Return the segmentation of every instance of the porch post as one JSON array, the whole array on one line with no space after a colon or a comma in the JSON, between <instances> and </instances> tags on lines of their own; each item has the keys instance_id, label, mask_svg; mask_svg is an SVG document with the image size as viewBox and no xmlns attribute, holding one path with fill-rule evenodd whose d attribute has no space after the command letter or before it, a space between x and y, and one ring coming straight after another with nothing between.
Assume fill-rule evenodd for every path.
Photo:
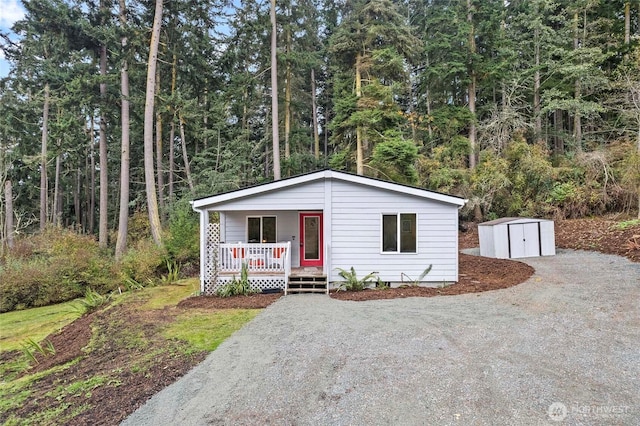
<instances>
[{"instance_id":1,"label":"porch post","mask_svg":"<svg viewBox=\"0 0 640 426\"><path fill-rule=\"evenodd\" d=\"M324 184L324 199L323 220L324 222L323 227L324 247L321 249L324 250L324 266L323 264L324 273L327 277L327 293L329 289L330 277L332 269L331 247L332 245L332 201L333 197L332 190L332 179L329 177L325 177Z\"/></svg>"},{"instance_id":2,"label":"porch post","mask_svg":"<svg viewBox=\"0 0 640 426\"><path fill-rule=\"evenodd\" d=\"M210 272L206 266L208 261L207 257L209 251L207 234L208 230L209 216L209 212L206 210L200 210L200 283L201 293L205 293L205 282L212 277L207 276Z\"/></svg>"}]
</instances>

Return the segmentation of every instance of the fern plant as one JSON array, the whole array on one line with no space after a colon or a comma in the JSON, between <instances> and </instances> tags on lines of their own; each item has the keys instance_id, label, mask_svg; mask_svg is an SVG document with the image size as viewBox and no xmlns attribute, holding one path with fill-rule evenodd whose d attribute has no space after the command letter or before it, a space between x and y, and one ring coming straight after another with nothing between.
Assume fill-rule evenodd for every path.
<instances>
[{"instance_id":1,"label":"fern plant","mask_svg":"<svg viewBox=\"0 0 640 426\"><path fill-rule=\"evenodd\" d=\"M380 281L377 276L378 272L372 272L368 274L361 278L358 278L354 267L351 267L349 271L341 268L336 268L340 277L344 280L339 284L338 290L355 291L361 291L368 287L372 284Z\"/></svg>"}]
</instances>

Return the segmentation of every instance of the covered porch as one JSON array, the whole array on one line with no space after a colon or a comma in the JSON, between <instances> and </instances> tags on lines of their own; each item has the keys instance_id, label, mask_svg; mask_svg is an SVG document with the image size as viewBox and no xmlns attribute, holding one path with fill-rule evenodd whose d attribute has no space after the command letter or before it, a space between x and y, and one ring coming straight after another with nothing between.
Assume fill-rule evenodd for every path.
<instances>
[{"instance_id":1,"label":"covered porch","mask_svg":"<svg viewBox=\"0 0 640 426\"><path fill-rule=\"evenodd\" d=\"M247 279L254 290L264 292L282 291L286 294L292 292L328 292L326 267L327 249L323 242L322 212L278 211L269 212L259 211L241 211L239 212L218 212L219 221L201 224L207 229L204 241L201 241L201 293L206 294L214 294L217 289L235 279L240 279L244 267L246 269ZM229 240L237 242L223 242Z\"/></svg>"}]
</instances>

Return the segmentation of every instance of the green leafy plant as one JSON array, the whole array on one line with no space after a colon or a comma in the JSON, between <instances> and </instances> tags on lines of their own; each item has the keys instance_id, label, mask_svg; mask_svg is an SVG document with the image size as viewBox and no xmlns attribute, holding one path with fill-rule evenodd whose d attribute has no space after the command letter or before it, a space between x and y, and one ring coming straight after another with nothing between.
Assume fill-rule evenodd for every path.
<instances>
[{"instance_id":1,"label":"green leafy plant","mask_svg":"<svg viewBox=\"0 0 640 426\"><path fill-rule=\"evenodd\" d=\"M372 272L368 274L361 278L358 278L354 267L351 267L349 271L341 268L336 268L340 277L344 280L339 284L338 290L353 291L361 291L371 286L371 284L375 283L380 281L379 277L377 276L378 272Z\"/></svg>"},{"instance_id":2,"label":"green leafy plant","mask_svg":"<svg viewBox=\"0 0 640 426\"><path fill-rule=\"evenodd\" d=\"M622 221L611 226L611 228L618 230L624 230L635 227L636 226L640 226L640 219L634 219L632 220Z\"/></svg>"},{"instance_id":3,"label":"green leafy plant","mask_svg":"<svg viewBox=\"0 0 640 426\"><path fill-rule=\"evenodd\" d=\"M166 259L167 274L162 276L161 281L166 284L170 284L179 280L180 270L180 265L175 261Z\"/></svg>"},{"instance_id":4,"label":"green leafy plant","mask_svg":"<svg viewBox=\"0 0 640 426\"><path fill-rule=\"evenodd\" d=\"M27 338L22 344L22 350L29 360L37 364L40 363L39 362L36 356L38 353L44 357L50 356L54 356L56 353L55 349L51 341L47 339L43 341L43 344L37 342L31 338Z\"/></svg>"},{"instance_id":5,"label":"green leafy plant","mask_svg":"<svg viewBox=\"0 0 640 426\"><path fill-rule=\"evenodd\" d=\"M124 284L127 291L131 291L140 290L144 288L144 285L136 281L132 278L125 278L124 280Z\"/></svg>"},{"instance_id":6,"label":"green leafy plant","mask_svg":"<svg viewBox=\"0 0 640 426\"><path fill-rule=\"evenodd\" d=\"M223 285L216 290L215 294L220 297L229 297L239 295L249 295L257 292L251 288L248 276L248 267L246 263L243 263L241 270L240 277L241 278L237 279L234 274L231 281Z\"/></svg>"},{"instance_id":7,"label":"green leafy plant","mask_svg":"<svg viewBox=\"0 0 640 426\"><path fill-rule=\"evenodd\" d=\"M103 295L89 288L85 292L84 298L80 299L78 302L79 305L75 305L76 310L85 313L89 313L95 311L110 301L111 297L110 295Z\"/></svg>"},{"instance_id":8,"label":"green leafy plant","mask_svg":"<svg viewBox=\"0 0 640 426\"><path fill-rule=\"evenodd\" d=\"M413 279L406 274L402 273L402 277L405 277L409 279L409 284L412 286L418 286L420 283L424 278L431 270L433 265L431 264L415 279Z\"/></svg>"}]
</instances>

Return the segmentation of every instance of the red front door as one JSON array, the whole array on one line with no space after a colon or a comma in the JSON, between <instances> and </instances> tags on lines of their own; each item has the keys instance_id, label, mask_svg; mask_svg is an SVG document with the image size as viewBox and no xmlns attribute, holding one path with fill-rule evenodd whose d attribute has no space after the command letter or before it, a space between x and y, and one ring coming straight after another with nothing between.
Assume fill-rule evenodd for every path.
<instances>
[{"instance_id":1,"label":"red front door","mask_svg":"<svg viewBox=\"0 0 640 426\"><path fill-rule=\"evenodd\" d=\"M300 213L300 266L323 266L323 213Z\"/></svg>"}]
</instances>

